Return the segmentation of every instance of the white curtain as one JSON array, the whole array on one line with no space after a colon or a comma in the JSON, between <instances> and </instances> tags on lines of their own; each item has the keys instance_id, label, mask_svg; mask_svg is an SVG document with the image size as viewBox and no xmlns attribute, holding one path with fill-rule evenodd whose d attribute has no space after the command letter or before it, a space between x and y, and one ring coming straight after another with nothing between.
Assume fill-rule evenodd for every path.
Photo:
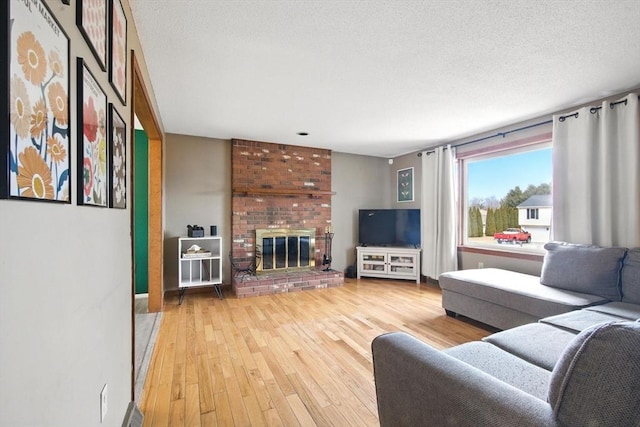
<instances>
[{"instance_id":1,"label":"white curtain","mask_svg":"<svg viewBox=\"0 0 640 427\"><path fill-rule=\"evenodd\" d=\"M455 204L455 149L450 146L445 147L438 147L433 152L422 152L422 186L421 209L422 275L437 279L441 273L457 269L456 213Z\"/></svg>"},{"instance_id":2,"label":"white curtain","mask_svg":"<svg viewBox=\"0 0 640 427\"><path fill-rule=\"evenodd\" d=\"M553 117L553 209L552 232L555 240L604 246L622 246L629 247L640 246L640 113L637 94L631 94L619 101L605 102L600 106L583 108L571 115Z\"/></svg>"}]
</instances>

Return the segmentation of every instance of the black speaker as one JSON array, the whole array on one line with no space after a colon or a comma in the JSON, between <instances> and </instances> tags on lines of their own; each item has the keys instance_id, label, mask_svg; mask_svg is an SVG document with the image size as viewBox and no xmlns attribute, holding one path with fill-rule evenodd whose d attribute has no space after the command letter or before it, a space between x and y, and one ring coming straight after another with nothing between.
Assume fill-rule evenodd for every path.
<instances>
[{"instance_id":1,"label":"black speaker","mask_svg":"<svg viewBox=\"0 0 640 427\"><path fill-rule=\"evenodd\" d=\"M356 268L355 266L348 266L346 270L345 275L348 278L355 278L357 277L357 273Z\"/></svg>"},{"instance_id":2,"label":"black speaker","mask_svg":"<svg viewBox=\"0 0 640 427\"><path fill-rule=\"evenodd\" d=\"M217 226L213 225L211 225L210 228L210 236L217 236Z\"/></svg>"}]
</instances>

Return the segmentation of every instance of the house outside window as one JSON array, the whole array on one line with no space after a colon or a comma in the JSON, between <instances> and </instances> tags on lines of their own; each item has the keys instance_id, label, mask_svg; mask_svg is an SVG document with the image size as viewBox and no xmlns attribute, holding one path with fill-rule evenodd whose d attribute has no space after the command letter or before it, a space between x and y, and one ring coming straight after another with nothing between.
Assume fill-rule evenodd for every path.
<instances>
[{"instance_id":1,"label":"house outside window","mask_svg":"<svg viewBox=\"0 0 640 427\"><path fill-rule=\"evenodd\" d=\"M545 195L533 195L518 206L519 214L519 224L531 234L532 242L545 242L550 240L550 232L552 212L552 197L550 193Z\"/></svg>"},{"instance_id":2,"label":"house outside window","mask_svg":"<svg viewBox=\"0 0 640 427\"><path fill-rule=\"evenodd\" d=\"M458 166L461 172L460 178L460 192L464 206L461 219L462 245L509 251L538 253L543 251L543 245L550 240L552 204L551 190L552 170L550 137L538 143L523 146L503 144L499 149L493 150L489 147L471 153L458 156Z\"/></svg>"}]
</instances>

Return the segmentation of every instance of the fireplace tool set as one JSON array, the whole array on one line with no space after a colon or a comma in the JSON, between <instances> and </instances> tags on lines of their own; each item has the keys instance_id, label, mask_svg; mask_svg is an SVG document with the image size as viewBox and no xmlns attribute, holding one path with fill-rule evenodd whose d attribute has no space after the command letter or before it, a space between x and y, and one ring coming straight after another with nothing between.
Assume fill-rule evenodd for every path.
<instances>
[{"instance_id":1,"label":"fireplace tool set","mask_svg":"<svg viewBox=\"0 0 640 427\"><path fill-rule=\"evenodd\" d=\"M323 258L322 265L327 267L322 271L331 271L331 267L332 257L331 253L332 247L332 241L334 234L331 230L331 227L325 227L325 252Z\"/></svg>"}]
</instances>

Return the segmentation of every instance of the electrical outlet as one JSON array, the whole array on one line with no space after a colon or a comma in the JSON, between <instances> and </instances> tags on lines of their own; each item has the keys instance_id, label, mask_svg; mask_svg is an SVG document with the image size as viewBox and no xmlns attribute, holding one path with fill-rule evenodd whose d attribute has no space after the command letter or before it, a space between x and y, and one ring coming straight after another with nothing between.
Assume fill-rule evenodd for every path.
<instances>
[{"instance_id":1,"label":"electrical outlet","mask_svg":"<svg viewBox=\"0 0 640 427\"><path fill-rule=\"evenodd\" d=\"M480 269L484 268L484 263L482 262L478 262L478 268Z\"/></svg>"},{"instance_id":2,"label":"electrical outlet","mask_svg":"<svg viewBox=\"0 0 640 427\"><path fill-rule=\"evenodd\" d=\"M100 395L100 422L103 423L106 416L108 405L107 407L108 388L107 384L105 384L102 389Z\"/></svg>"}]
</instances>

